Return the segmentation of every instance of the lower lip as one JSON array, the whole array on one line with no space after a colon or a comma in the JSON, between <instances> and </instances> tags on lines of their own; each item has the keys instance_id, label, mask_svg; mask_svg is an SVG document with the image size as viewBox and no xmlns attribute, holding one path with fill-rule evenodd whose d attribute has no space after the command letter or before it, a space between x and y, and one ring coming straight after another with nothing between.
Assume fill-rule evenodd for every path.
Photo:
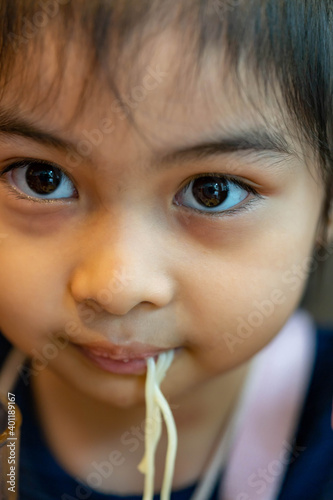
<instances>
[{"instance_id":1,"label":"lower lip","mask_svg":"<svg viewBox=\"0 0 333 500\"><path fill-rule=\"evenodd\" d=\"M141 375L146 373L147 367L147 359L133 359L126 362L119 360L114 360L109 358L105 358L92 353L89 349L86 349L79 347L78 350L86 356L92 362L101 369L110 373L118 374Z\"/></svg>"}]
</instances>

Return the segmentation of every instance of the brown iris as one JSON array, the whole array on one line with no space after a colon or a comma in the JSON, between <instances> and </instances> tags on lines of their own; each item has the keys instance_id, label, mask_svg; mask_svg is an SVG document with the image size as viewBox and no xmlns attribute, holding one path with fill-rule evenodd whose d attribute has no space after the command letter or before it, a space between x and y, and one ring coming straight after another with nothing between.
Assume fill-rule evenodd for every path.
<instances>
[{"instance_id":1,"label":"brown iris","mask_svg":"<svg viewBox=\"0 0 333 500\"><path fill-rule=\"evenodd\" d=\"M58 168L52 167L52 165L45 165L37 163L32 163L29 167L26 172L26 181L30 189L37 194L44 195L52 193L58 188L61 182L62 174Z\"/></svg>"},{"instance_id":2,"label":"brown iris","mask_svg":"<svg viewBox=\"0 0 333 500\"><path fill-rule=\"evenodd\" d=\"M218 206L224 202L227 198L229 193L228 183L222 179L218 177L210 176L204 176L198 178L193 181L192 188L193 195L197 202L207 207L214 207Z\"/></svg>"}]
</instances>

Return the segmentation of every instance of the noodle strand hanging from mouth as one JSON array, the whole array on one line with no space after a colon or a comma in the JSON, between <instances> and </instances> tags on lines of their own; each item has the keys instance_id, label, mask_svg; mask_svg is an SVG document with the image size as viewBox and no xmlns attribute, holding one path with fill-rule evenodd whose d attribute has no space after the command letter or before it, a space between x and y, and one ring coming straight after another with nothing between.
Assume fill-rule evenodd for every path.
<instances>
[{"instance_id":1,"label":"noodle strand hanging from mouth","mask_svg":"<svg viewBox=\"0 0 333 500\"><path fill-rule=\"evenodd\" d=\"M156 449L161 436L162 427L161 416L163 416L167 428L168 438L168 444L165 467L163 482L161 493L161 500L169 500L171 495L172 486L177 446L177 431L173 416L169 405L162 393L160 389L160 385L166 374L174 358L174 351L170 351L160 354L156 364L154 358L147 359L147 371L145 391L146 403L145 453L143 458L138 467L139 471L145 474L145 478L143 500L152 500L154 495L155 459ZM150 425L153 424L153 430Z\"/></svg>"}]
</instances>

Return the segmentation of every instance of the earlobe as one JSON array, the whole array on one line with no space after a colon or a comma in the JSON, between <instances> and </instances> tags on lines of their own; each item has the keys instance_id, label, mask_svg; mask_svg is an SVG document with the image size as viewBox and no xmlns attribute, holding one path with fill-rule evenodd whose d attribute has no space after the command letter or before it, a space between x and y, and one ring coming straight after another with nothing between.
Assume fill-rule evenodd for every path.
<instances>
[{"instance_id":1,"label":"earlobe","mask_svg":"<svg viewBox=\"0 0 333 500\"><path fill-rule=\"evenodd\" d=\"M322 208L322 211L319 222L316 239L316 247L321 248L329 247L333 245L333 195L329 197L330 201L326 200Z\"/></svg>"},{"instance_id":2,"label":"earlobe","mask_svg":"<svg viewBox=\"0 0 333 500\"><path fill-rule=\"evenodd\" d=\"M318 228L316 240L316 247L320 248L324 248L333 245L333 200L330 205L329 209L322 214L320 223Z\"/></svg>"}]
</instances>

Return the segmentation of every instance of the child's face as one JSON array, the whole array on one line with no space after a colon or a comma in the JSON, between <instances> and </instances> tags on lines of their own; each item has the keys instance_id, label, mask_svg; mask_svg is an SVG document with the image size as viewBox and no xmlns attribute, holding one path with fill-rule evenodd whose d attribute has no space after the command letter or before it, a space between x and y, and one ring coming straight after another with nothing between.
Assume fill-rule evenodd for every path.
<instances>
[{"instance_id":1,"label":"child's face","mask_svg":"<svg viewBox=\"0 0 333 500\"><path fill-rule=\"evenodd\" d=\"M219 80L208 64L203 79L191 87L176 87L182 76L173 72L174 55L161 50L157 56L146 63L138 79L124 88L136 126L130 125L109 91L97 89L88 100L85 113L69 125L79 91L81 57L71 59L58 98L51 93L38 107L35 100L44 97L29 90L30 102L24 99L18 103L18 114L42 132L35 139L27 137L27 131L17 134L5 133L1 136L0 165L3 170L15 161L33 158L59 166L51 171L49 164L31 163L3 174L0 186L1 283L0 292L0 328L10 340L34 359L30 380L47 366L85 394L121 407L144 402L144 379L140 363L130 362L127 375L98 367L77 349L74 345L97 345L101 341L126 348L120 355L119 370L123 371L125 357L137 357L177 348L176 356L165 381L165 391L172 399L181 396L248 359L271 340L297 306L305 283L307 267L315 242L324 192L313 163L309 158L307 167L300 151L298 155L247 147L244 140L270 143L264 134L272 131L278 115L273 106L258 100L262 117ZM43 61L39 89L48 89L54 68ZM74 153L46 142L46 133L54 134L73 145ZM5 95L3 104L15 103L18 90L14 85ZM33 199L49 188L51 203ZM286 132L286 143L299 149ZM241 143L242 151L234 151L236 141ZM247 188L224 177L241 181Z\"/></svg>"}]
</instances>

